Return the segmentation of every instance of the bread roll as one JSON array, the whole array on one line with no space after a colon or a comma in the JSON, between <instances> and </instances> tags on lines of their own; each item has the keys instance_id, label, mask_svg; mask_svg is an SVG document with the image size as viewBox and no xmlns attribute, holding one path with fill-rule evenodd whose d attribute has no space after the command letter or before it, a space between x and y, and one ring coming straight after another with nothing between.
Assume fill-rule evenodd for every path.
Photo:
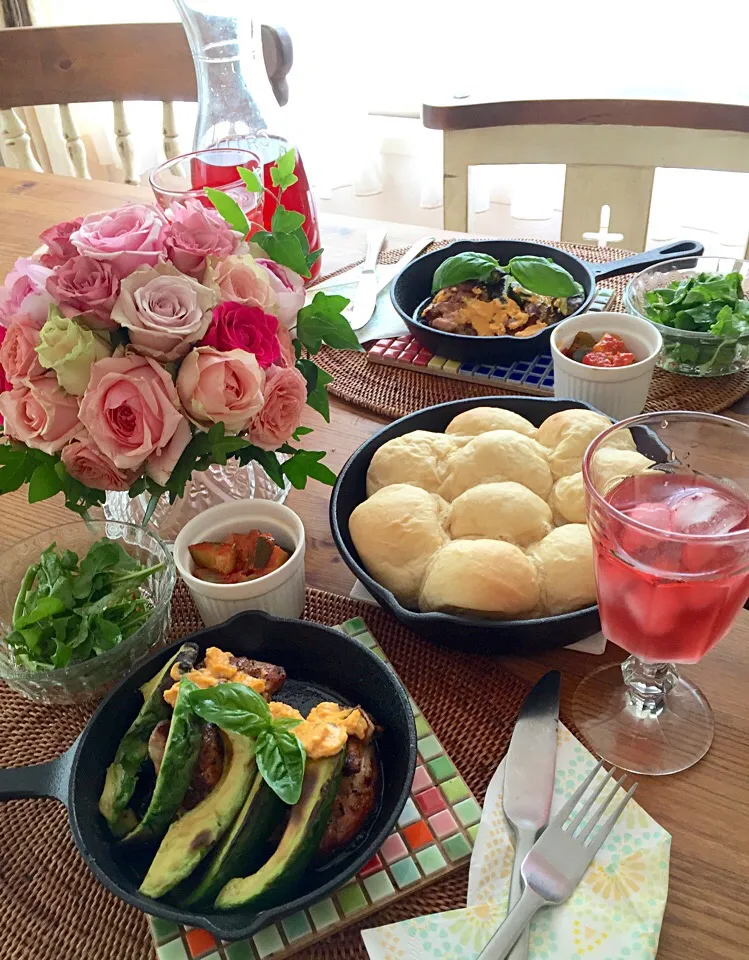
<instances>
[{"instance_id":1,"label":"bread roll","mask_svg":"<svg viewBox=\"0 0 749 960\"><path fill-rule=\"evenodd\" d=\"M468 490L455 499L450 506L448 520L448 531L453 539L491 539L507 541L521 547L525 547L543 538L552 528L552 513L548 505L528 488L517 482L507 481L480 484Z\"/></svg>"},{"instance_id":2,"label":"bread roll","mask_svg":"<svg viewBox=\"0 0 749 960\"><path fill-rule=\"evenodd\" d=\"M528 550L528 556L536 565L543 609L552 615L568 612L596 603L596 595L592 540L587 525L571 523L552 530L545 538Z\"/></svg>"},{"instance_id":3,"label":"bread roll","mask_svg":"<svg viewBox=\"0 0 749 960\"><path fill-rule=\"evenodd\" d=\"M571 409L554 414L545 420L539 428L536 437L537 441L549 450L548 460L554 479L576 473L581 469L583 455L592 440L611 425L611 421L605 416L586 409ZM629 431L623 431L610 438L607 445L619 449L636 449Z\"/></svg>"},{"instance_id":4,"label":"bread roll","mask_svg":"<svg viewBox=\"0 0 749 960\"><path fill-rule=\"evenodd\" d=\"M626 477L643 473L655 463L635 450L622 450L605 446L595 451L591 461L591 477L596 488L604 497L619 483Z\"/></svg>"},{"instance_id":5,"label":"bread roll","mask_svg":"<svg viewBox=\"0 0 749 960\"><path fill-rule=\"evenodd\" d=\"M419 608L425 612L434 611L499 619L511 619L526 616L539 605L539 588L535 568L521 549L511 544L493 540L457 540L448 543L435 554L427 566L419 598Z\"/></svg>"},{"instance_id":6,"label":"bread roll","mask_svg":"<svg viewBox=\"0 0 749 960\"><path fill-rule=\"evenodd\" d=\"M367 472L367 497L387 485L405 483L412 484L430 492L437 492L443 479L443 465L447 456L468 440L449 436L444 434L418 430L389 441L375 452Z\"/></svg>"},{"instance_id":7,"label":"bread roll","mask_svg":"<svg viewBox=\"0 0 749 960\"><path fill-rule=\"evenodd\" d=\"M535 441L516 432L507 430L497 430L475 436L461 448L450 455L444 463L444 481L438 491L447 501L452 501L469 489L479 484L491 482L514 481L523 484L544 500L548 498L552 485L552 477L544 449Z\"/></svg>"},{"instance_id":8,"label":"bread roll","mask_svg":"<svg viewBox=\"0 0 749 960\"><path fill-rule=\"evenodd\" d=\"M582 473L579 472L571 475L562 477L555 482L549 500L549 504L554 515L554 520L557 525L567 523L586 523L586 516L584 490Z\"/></svg>"},{"instance_id":9,"label":"bread roll","mask_svg":"<svg viewBox=\"0 0 749 960\"><path fill-rule=\"evenodd\" d=\"M448 541L445 524L448 506L441 498L418 487L407 484L393 484L383 488L355 508L349 520L349 528L354 545L366 569L377 582L392 592L401 603L411 607L416 605L425 567L436 550Z\"/></svg>"},{"instance_id":10,"label":"bread roll","mask_svg":"<svg viewBox=\"0 0 749 960\"><path fill-rule=\"evenodd\" d=\"M475 436L485 432L501 429L512 430L531 438L535 438L537 430L530 421L512 411L497 407L488 407L480 406L465 411L457 415L446 428L445 432L449 435Z\"/></svg>"}]
</instances>

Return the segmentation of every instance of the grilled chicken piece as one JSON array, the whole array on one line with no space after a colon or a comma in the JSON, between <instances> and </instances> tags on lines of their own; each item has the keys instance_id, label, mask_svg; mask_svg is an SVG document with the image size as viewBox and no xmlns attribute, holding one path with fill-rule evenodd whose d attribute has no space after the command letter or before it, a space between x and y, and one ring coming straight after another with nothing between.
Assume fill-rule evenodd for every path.
<instances>
[{"instance_id":1,"label":"grilled chicken piece","mask_svg":"<svg viewBox=\"0 0 749 960\"><path fill-rule=\"evenodd\" d=\"M255 660L242 656L232 656L231 661L237 668L250 676L261 679L267 684L263 695L266 700L271 700L286 680L286 673L283 667L265 662Z\"/></svg>"},{"instance_id":2,"label":"grilled chicken piece","mask_svg":"<svg viewBox=\"0 0 749 960\"><path fill-rule=\"evenodd\" d=\"M224 755L223 744L219 729L215 724L207 723L202 727L200 750L190 783L182 804L184 810L191 809L204 799L218 782L223 772ZM170 726L170 720L162 720L155 727L149 739L148 752L158 776L163 757Z\"/></svg>"},{"instance_id":3,"label":"grilled chicken piece","mask_svg":"<svg viewBox=\"0 0 749 960\"><path fill-rule=\"evenodd\" d=\"M333 803L331 817L318 850L318 857L328 858L350 843L361 830L376 806L379 791L380 777L378 757L373 744L350 737L347 744L342 780Z\"/></svg>"}]
</instances>

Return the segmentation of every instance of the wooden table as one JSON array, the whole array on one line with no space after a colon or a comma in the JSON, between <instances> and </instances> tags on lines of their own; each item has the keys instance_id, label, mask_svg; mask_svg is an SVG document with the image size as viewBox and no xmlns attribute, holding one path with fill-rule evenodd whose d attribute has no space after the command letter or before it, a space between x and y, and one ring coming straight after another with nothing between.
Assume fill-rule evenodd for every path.
<instances>
[{"instance_id":1,"label":"wooden table","mask_svg":"<svg viewBox=\"0 0 749 960\"><path fill-rule=\"evenodd\" d=\"M707 757L692 769L676 776L642 781L637 799L673 835L670 893L658 956L662 960L745 960L749 953L749 730L749 613L743 612L728 637L699 664L688 668L689 676L699 684L714 708L716 724L715 742ZM135 199L149 199L148 189L0 169L0 277L4 275L17 257L35 250L41 230L52 223ZM313 586L347 595L354 580L335 550L328 523L329 488L312 482L306 491L293 491L287 502L303 517L308 537L308 581ZM383 422L332 400L332 424L308 420L315 428L314 447L328 450L327 461L334 470L340 468L351 452ZM530 659L506 658L506 665L532 682L550 667L563 670L563 704L568 710L577 681L601 662L622 660L623 653L611 644L603 659L563 650ZM22 491L0 498L0 548L7 548L17 540L40 529L71 519L61 504L51 501L29 507ZM367 221L338 216L322 218L326 273L364 256ZM411 243L428 232L423 228L389 223L388 244L395 247ZM734 411L742 420L746 406Z\"/></svg>"}]
</instances>

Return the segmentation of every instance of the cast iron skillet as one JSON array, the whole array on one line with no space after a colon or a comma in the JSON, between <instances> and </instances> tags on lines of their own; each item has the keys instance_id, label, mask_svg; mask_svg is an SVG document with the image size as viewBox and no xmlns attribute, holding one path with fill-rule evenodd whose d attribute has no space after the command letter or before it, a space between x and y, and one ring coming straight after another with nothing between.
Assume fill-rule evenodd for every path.
<instances>
[{"instance_id":1,"label":"cast iron skillet","mask_svg":"<svg viewBox=\"0 0 749 960\"><path fill-rule=\"evenodd\" d=\"M502 396L464 399L433 406L398 420L380 430L359 447L340 471L330 500L330 523L335 543L346 564L372 595L402 623L416 633L440 644L474 652L493 654L533 655L547 649L564 646L590 636L601 629L597 605L560 615L516 621L495 621L437 613L422 613L402 606L391 593L375 581L366 571L353 544L349 529L349 519L355 507L366 498L366 474L375 451L389 440L416 430L443 432L450 421L462 411L479 406L493 406L511 410L538 426L553 413L573 408L596 409L583 402L569 399ZM662 448L655 437L639 427L634 438L638 449L646 455L661 456Z\"/></svg>"},{"instance_id":2,"label":"cast iron skillet","mask_svg":"<svg viewBox=\"0 0 749 960\"><path fill-rule=\"evenodd\" d=\"M206 629L155 654L122 681L103 701L75 743L59 759L39 765L0 771L0 800L46 796L58 798L68 807L71 830L79 852L98 880L118 897L152 915L205 929L224 940L247 938L274 920L303 908L332 892L361 868L389 835L408 798L415 768L416 736L413 714L405 691L393 670L358 641L330 628L307 622L274 618L261 613L251 612L240 614L217 627ZM279 696L305 713L321 699L363 705L385 729L377 742L383 777L382 801L367 832L324 868L306 870L293 900L265 910L193 912L138 894L139 879L130 871L127 859L117 859L115 842L97 808L106 770L120 741L143 702L139 690L186 639L198 643L202 655L207 647L215 644L234 653L269 661L286 667L288 678Z\"/></svg>"},{"instance_id":3,"label":"cast iron skillet","mask_svg":"<svg viewBox=\"0 0 749 960\"><path fill-rule=\"evenodd\" d=\"M476 251L489 254L505 265L513 257L530 255L550 258L563 267L583 286L584 300L572 316L585 312L595 298L599 281L631 272L638 272L647 267L677 257L701 256L704 252L703 244L689 241L677 242L624 259L602 264L589 263L573 255L541 243L513 240L459 240L416 259L404 267L391 286L391 302L416 339L434 355L465 362L474 361L486 364L507 364L549 352L550 336L555 324L530 337L520 338L512 336L482 337L448 333L429 326L418 319L422 309L431 297L432 278L438 266L453 255L468 251Z\"/></svg>"}]
</instances>

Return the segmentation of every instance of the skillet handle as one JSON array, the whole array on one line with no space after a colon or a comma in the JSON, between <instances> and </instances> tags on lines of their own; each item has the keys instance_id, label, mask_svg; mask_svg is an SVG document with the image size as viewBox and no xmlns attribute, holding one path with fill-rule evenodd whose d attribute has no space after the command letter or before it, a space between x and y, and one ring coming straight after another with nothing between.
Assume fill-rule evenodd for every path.
<instances>
[{"instance_id":1,"label":"skillet handle","mask_svg":"<svg viewBox=\"0 0 749 960\"><path fill-rule=\"evenodd\" d=\"M30 766L0 769L0 801L26 798L51 797L59 800L67 806L72 765L73 760L80 738L78 738L66 752L54 760Z\"/></svg>"},{"instance_id":2,"label":"skillet handle","mask_svg":"<svg viewBox=\"0 0 749 960\"><path fill-rule=\"evenodd\" d=\"M671 259L685 257L701 257L704 253L704 247L701 243L690 241L678 241L664 246L643 252L621 260L599 264L586 264L591 270L596 280L601 280L629 273L636 272Z\"/></svg>"}]
</instances>

